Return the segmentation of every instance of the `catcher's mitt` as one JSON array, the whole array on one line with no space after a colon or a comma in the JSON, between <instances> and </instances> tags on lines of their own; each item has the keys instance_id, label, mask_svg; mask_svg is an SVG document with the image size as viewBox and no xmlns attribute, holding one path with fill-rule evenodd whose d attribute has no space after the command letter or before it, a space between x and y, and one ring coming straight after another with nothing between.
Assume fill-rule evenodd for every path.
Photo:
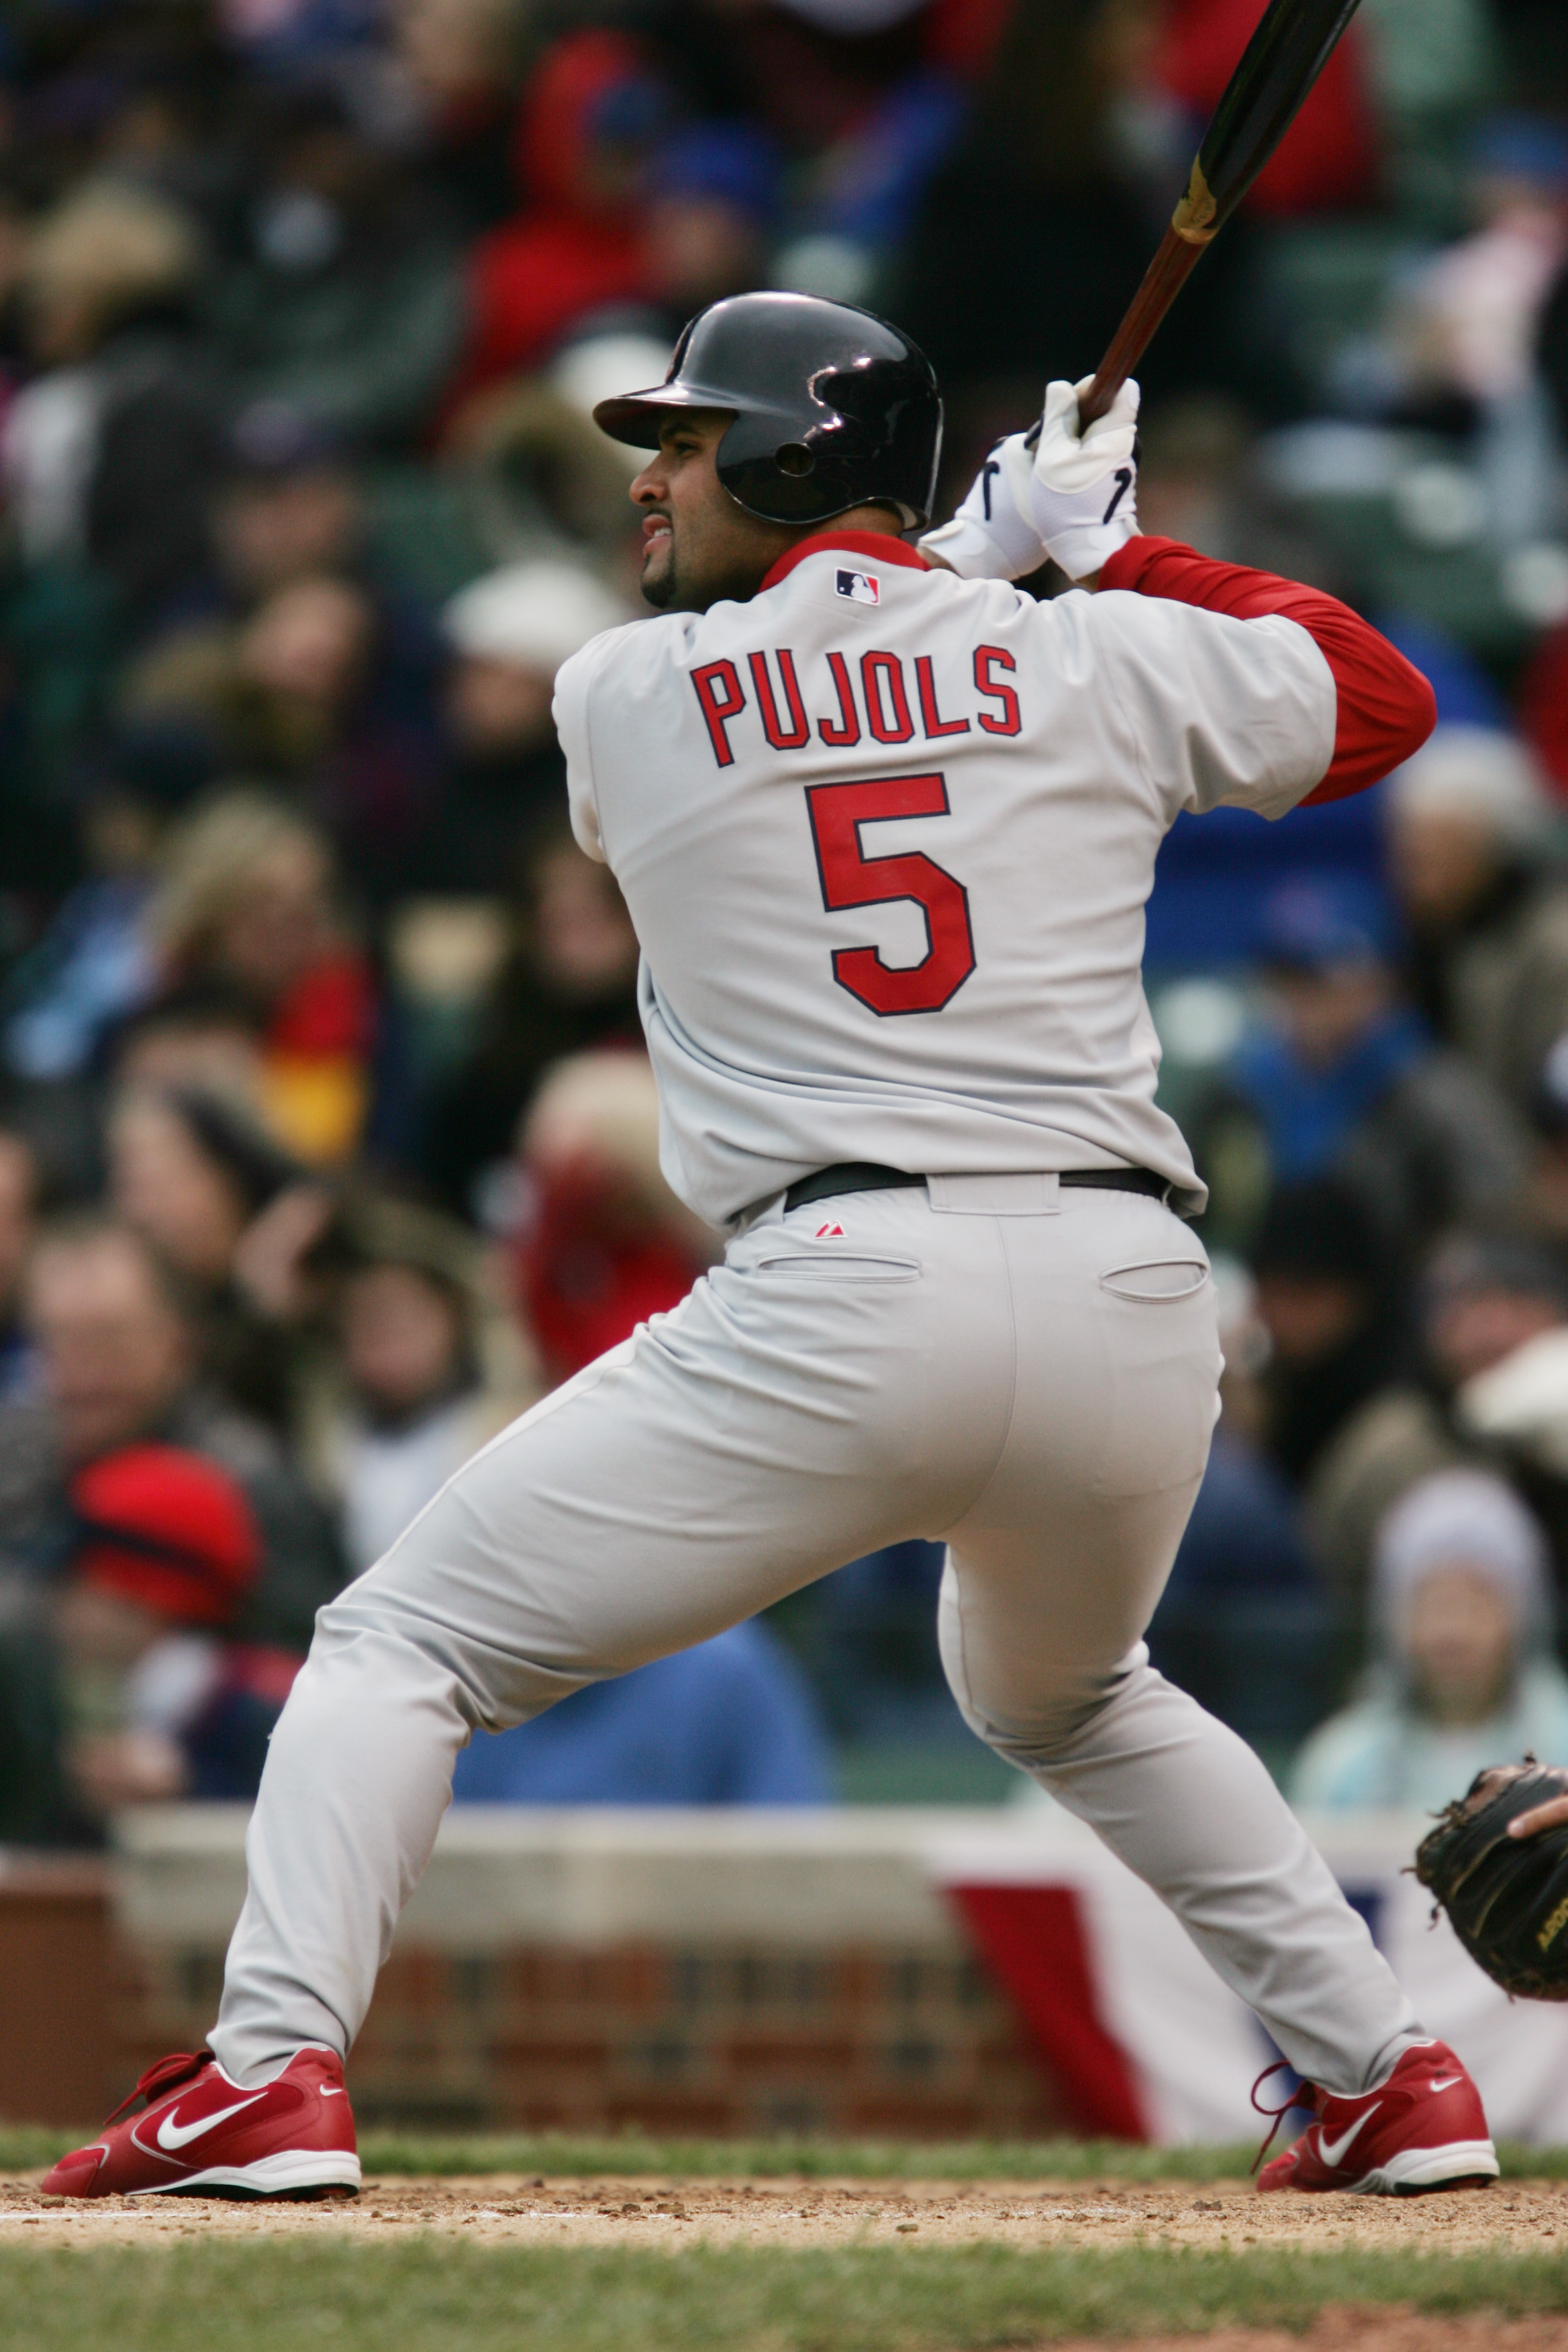
<instances>
[{"instance_id":1,"label":"catcher's mitt","mask_svg":"<svg viewBox=\"0 0 1568 2352\"><path fill-rule=\"evenodd\" d=\"M1447 1912L1457 1935L1477 1964L1511 1996L1568 2000L1568 1823L1518 1841L1508 1834L1510 1822L1534 1806L1568 1793L1568 1772L1530 1762L1489 1768L1478 1775L1463 1799L1451 1802L1416 1851L1414 1873Z\"/></svg>"}]
</instances>

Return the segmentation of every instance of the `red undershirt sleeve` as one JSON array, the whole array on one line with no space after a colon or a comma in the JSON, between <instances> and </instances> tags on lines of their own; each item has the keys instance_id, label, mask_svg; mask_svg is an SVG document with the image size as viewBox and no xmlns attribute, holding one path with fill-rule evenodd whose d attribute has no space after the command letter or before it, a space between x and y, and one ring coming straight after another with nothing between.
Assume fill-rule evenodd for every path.
<instances>
[{"instance_id":1,"label":"red undershirt sleeve","mask_svg":"<svg viewBox=\"0 0 1568 2352\"><path fill-rule=\"evenodd\" d=\"M1342 602L1320 591L1254 569L1213 560L1171 539L1137 536L1113 555L1100 572L1099 586L1180 601L1240 619L1282 614L1306 630L1324 655L1333 677L1337 698L1335 745L1330 767L1302 805L1335 801L1367 788L1413 755L1432 732L1436 718L1435 698L1428 680L1371 625Z\"/></svg>"}]
</instances>

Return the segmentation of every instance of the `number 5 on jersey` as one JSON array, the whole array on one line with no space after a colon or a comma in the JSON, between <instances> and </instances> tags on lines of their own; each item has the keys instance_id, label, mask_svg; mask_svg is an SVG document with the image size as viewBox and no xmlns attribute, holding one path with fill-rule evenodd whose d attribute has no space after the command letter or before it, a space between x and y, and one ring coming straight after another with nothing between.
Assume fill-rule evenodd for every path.
<instances>
[{"instance_id":1,"label":"number 5 on jersey","mask_svg":"<svg viewBox=\"0 0 1568 2352\"><path fill-rule=\"evenodd\" d=\"M947 814L951 806L943 775L932 772L805 787L825 909L830 912L908 900L921 907L927 929L927 953L919 962L903 968L887 965L875 946L864 945L835 950L831 963L837 982L879 1016L928 1013L945 1007L976 966L966 889L949 872L921 853L867 856L862 847L861 826L870 823Z\"/></svg>"}]
</instances>

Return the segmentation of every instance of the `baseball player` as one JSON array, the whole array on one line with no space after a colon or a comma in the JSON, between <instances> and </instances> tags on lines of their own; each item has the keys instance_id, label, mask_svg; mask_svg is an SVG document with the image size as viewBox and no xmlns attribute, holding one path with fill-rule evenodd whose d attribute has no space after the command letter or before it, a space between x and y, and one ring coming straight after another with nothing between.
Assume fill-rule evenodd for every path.
<instances>
[{"instance_id":1,"label":"baseball player","mask_svg":"<svg viewBox=\"0 0 1568 2352\"><path fill-rule=\"evenodd\" d=\"M1369 784L1424 740L1435 715L1426 681L1333 599L1137 534L1134 386L1081 438L1072 386L1052 384L1037 434L1001 445L950 525L910 545L931 509L942 411L931 369L901 332L858 310L784 293L722 300L687 328L665 383L600 406L605 430L649 452L631 493L643 516L646 619L595 638L561 671L555 700L577 839L615 871L639 932L642 1013L661 1098L663 1167L685 1202L729 1234L726 1259L690 1295L538 1405L467 1465L379 1563L328 1606L274 1739L247 1842L249 1884L210 2051L167 2060L142 2079L142 2109L54 2168L50 2191L305 2194L354 2189L360 2175L342 2066L447 1802L456 1751L584 1685L710 1636L871 1549L919 1535L946 1540L939 1638L952 1690L975 1733L1035 1777L1157 1891L1305 2080L1317 2119L1260 2185L1411 2191L1484 2179L1498 2169L1479 2097L1460 2063L1430 2038L1253 1752L1150 1667L1142 1640L1204 1472L1220 1373L1213 1283L1188 1223L1205 1199L1181 1134L1155 1103L1158 1047L1140 983L1144 908L1160 840L1179 812L1241 805L1269 816ZM1087 589L1042 604L1010 585L1049 555Z\"/></svg>"}]
</instances>

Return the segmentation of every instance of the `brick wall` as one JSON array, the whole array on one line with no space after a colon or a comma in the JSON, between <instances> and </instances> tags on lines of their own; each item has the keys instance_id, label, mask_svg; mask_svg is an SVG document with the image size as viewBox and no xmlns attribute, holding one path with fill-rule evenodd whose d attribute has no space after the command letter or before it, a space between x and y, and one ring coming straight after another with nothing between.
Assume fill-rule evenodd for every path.
<instances>
[{"instance_id":1,"label":"brick wall","mask_svg":"<svg viewBox=\"0 0 1568 2352\"><path fill-rule=\"evenodd\" d=\"M96 1860L46 1856L12 1856L0 1852L0 2118L67 2125L97 2120L110 2103L119 2064L111 2032L108 1990L113 1963L110 1890L107 1872Z\"/></svg>"},{"instance_id":2,"label":"brick wall","mask_svg":"<svg viewBox=\"0 0 1568 2352\"><path fill-rule=\"evenodd\" d=\"M995 1986L974 1960L959 1915L933 1884L924 1856L933 1835L993 1829L994 1816L855 1809L804 1814L538 1812L479 1807L448 1817L351 2063L356 2108L365 2122L436 2128L606 2130L637 2125L656 2133L1036 2137L1071 2128L1068 2102ZM217 2011L224 1951L244 1895L243 1808L154 1807L121 1819L114 1863L48 1866L48 1886L0 1852L0 1882L16 1898L0 1923L0 2015L31 2021L0 2078L0 2118L93 2124L158 2057L201 2045Z\"/></svg>"},{"instance_id":3,"label":"brick wall","mask_svg":"<svg viewBox=\"0 0 1568 2352\"><path fill-rule=\"evenodd\" d=\"M999 1996L967 1958L878 1949L803 1954L752 1948L689 1949L642 1941L591 1951L556 1946L478 1953L407 1949L390 1961L352 2063L351 2082L361 2121L430 2127L539 2128L595 2132L637 2125L654 2133L729 2135L808 2132L865 2136L1038 2137L1071 2128L1059 2095ZM144 1948L123 1956L114 2018L126 2078L169 2049L195 2047L210 2024L221 1980L221 1956L210 1950Z\"/></svg>"}]
</instances>

